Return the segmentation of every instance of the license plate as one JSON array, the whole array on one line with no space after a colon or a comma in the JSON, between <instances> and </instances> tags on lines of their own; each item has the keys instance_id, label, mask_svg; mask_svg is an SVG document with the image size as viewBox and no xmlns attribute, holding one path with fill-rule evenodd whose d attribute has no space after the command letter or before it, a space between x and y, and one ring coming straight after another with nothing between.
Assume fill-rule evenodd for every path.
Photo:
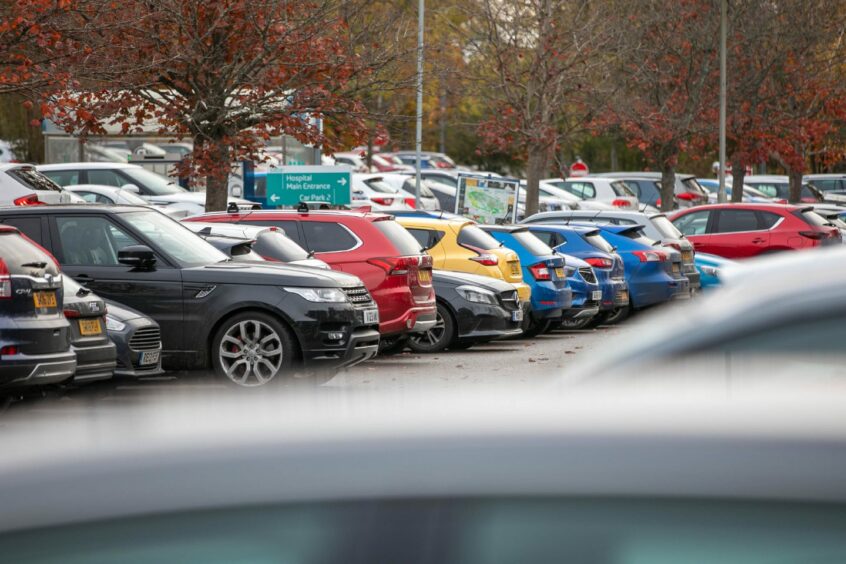
<instances>
[{"instance_id":1,"label":"license plate","mask_svg":"<svg viewBox=\"0 0 846 564\"><path fill-rule=\"evenodd\" d=\"M431 282L432 278L431 276L431 272L427 270L419 270L418 273L418 280L421 282Z\"/></svg>"},{"instance_id":2,"label":"license plate","mask_svg":"<svg viewBox=\"0 0 846 564\"><path fill-rule=\"evenodd\" d=\"M33 295L34 304L36 308L53 308L57 307L57 300L55 292L48 292L40 291L38 292L34 292Z\"/></svg>"},{"instance_id":3,"label":"license plate","mask_svg":"<svg viewBox=\"0 0 846 564\"><path fill-rule=\"evenodd\" d=\"M520 273L520 268L517 263L516 263L511 262L510 265L511 274L515 276L519 275L521 272Z\"/></svg>"},{"instance_id":4,"label":"license plate","mask_svg":"<svg viewBox=\"0 0 846 564\"><path fill-rule=\"evenodd\" d=\"M375 324L379 323L379 314L378 309L373 309L369 310L366 310L363 312L364 324Z\"/></svg>"},{"instance_id":5,"label":"license plate","mask_svg":"<svg viewBox=\"0 0 846 564\"><path fill-rule=\"evenodd\" d=\"M672 268L672 273L675 274L680 274L681 271L679 263L673 263Z\"/></svg>"},{"instance_id":6,"label":"license plate","mask_svg":"<svg viewBox=\"0 0 846 564\"><path fill-rule=\"evenodd\" d=\"M141 353L139 361L139 365L143 366L155 364L158 364L160 356L160 351L146 351Z\"/></svg>"},{"instance_id":7,"label":"license plate","mask_svg":"<svg viewBox=\"0 0 846 564\"><path fill-rule=\"evenodd\" d=\"M601 301L602 297L602 292L601 290L599 291L593 291L592 294L592 301Z\"/></svg>"},{"instance_id":8,"label":"license plate","mask_svg":"<svg viewBox=\"0 0 846 564\"><path fill-rule=\"evenodd\" d=\"M519 310L512 311L512 321L519 322L523 320L523 313L522 309L517 309Z\"/></svg>"},{"instance_id":9,"label":"license plate","mask_svg":"<svg viewBox=\"0 0 846 564\"><path fill-rule=\"evenodd\" d=\"M559 279L563 279L566 277L564 269L559 267L560 268L555 268L555 271L556 275Z\"/></svg>"},{"instance_id":10,"label":"license plate","mask_svg":"<svg viewBox=\"0 0 846 564\"><path fill-rule=\"evenodd\" d=\"M686 263L694 262L693 261L693 255L691 251L683 251L682 254L682 261Z\"/></svg>"},{"instance_id":11,"label":"license plate","mask_svg":"<svg viewBox=\"0 0 846 564\"><path fill-rule=\"evenodd\" d=\"M102 333L102 328L99 317L92 319L80 319L79 322L80 331L81 335L85 336L98 335Z\"/></svg>"}]
</instances>

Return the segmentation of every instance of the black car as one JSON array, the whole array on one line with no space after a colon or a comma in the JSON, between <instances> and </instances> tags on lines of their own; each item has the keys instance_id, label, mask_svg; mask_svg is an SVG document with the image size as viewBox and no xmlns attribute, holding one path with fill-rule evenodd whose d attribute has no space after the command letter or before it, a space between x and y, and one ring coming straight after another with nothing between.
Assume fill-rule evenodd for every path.
<instances>
[{"instance_id":1,"label":"black car","mask_svg":"<svg viewBox=\"0 0 846 564\"><path fill-rule=\"evenodd\" d=\"M522 332L520 321L514 321L513 312L522 309L516 289L509 283L489 277L457 272L433 270L433 283L437 299L437 324L425 333L413 334L408 341L408 347L417 352L435 352L447 349L464 349L473 345L501 338L518 335Z\"/></svg>"},{"instance_id":2,"label":"black car","mask_svg":"<svg viewBox=\"0 0 846 564\"><path fill-rule=\"evenodd\" d=\"M106 325L109 337L115 345L117 356L117 364L114 372L115 376L127 376L132 377L157 375L163 373L161 362L161 352L162 348L160 328L156 322L144 314L113 301L107 301Z\"/></svg>"},{"instance_id":3,"label":"black car","mask_svg":"<svg viewBox=\"0 0 846 564\"><path fill-rule=\"evenodd\" d=\"M375 304L359 279L343 273L269 263L235 263L179 223L152 209L130 206L45 206L0 210L0 223L12 221L56 256L66 273L105 299L114 300L152 317L161 328L165 369L203 369L211 366L223 380L243 386L263 385L279 375L291 375L303 361L312 373L316 367L329 370L357 363L376 355L379 338Z\"/></svg>"},{"instance_id":4,"label":"black car","mask_svg":"<svg viewBox=\"0 0 846 564\"><path fill-rule=\"evenodd\" d=\"M70 326L62 311L63 301L62 276L53 258L26 239L13 227L0 225L0 393L6 394L27 386L58 383L73 376L76 365L76 355L70 347Z\"/></svg>"},{"instance_id":5,"label":"black car","mask_svg":"<svg viewBox=\"0 0 846 564\"><path fill-rule=\"evenodd\" d=\"M116 363L116 349L109 337L106 326L106 303L90 290L81 286L70 277L65 276L63 281L64 291L64 300L63 311L71 326L71 345L77 357L77 367L73 379L74 383L108 379L112 377Z\"/></svg>"}]
</instances>

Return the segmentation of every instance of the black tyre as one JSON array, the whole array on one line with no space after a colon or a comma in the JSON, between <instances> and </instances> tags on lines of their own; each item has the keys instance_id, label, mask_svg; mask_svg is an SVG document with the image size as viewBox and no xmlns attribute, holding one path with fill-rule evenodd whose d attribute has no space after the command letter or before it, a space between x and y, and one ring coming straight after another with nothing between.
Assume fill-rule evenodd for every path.
<instances>
[{"instance_id":1,"label":"black tyre","mask_svg":"<svg viewBox=\"0 0 846 564\"><path fill-rule=\"evenodd\" d=\"M408 344L408 336L402 335L404 336L384 338L380 340L379 349L379 354L382 355L389 356L401 353L405 350Z\"/></svg>"},{"instance_id":2,"label":"black tyre","mask_svg":"<svg viewBox=\"0 0 846 564\"><path fill-rule=\"evenodd\" d=\"M246 312L234 316L223 323L213 339L211 355L215 373L226 383L241 387L259 387L293 374L292 365L296 352L294 339L288 328L273 316L260 312Z\"/></svg>"},{"instance_id":3,"label":"black tyre","mask_svg":"<svg viewBox=\"0 0 846 564\"><path fill-rule=\"evenodd\" d=\"M437 303L436 324L429 330L423 333L415 333L408 336L408 347L415 352L424 353L430 353L442 351L450 346L454 339L456 334L456 323L451 313L445 305Z\"/></svg>"},{"instance_id":4,"label":"black tyre","mask_svg":"<svg viewBox=\"0 0 846 564\"><path fill-rule=\"evenodd\" d=\"M529 325L528 329L524 329L522 337L527 338L533 338L547 331L552 324L552 320L547 319L543 320L538 320L532 319Z\"/></svg>"},{"instance_id":5,"label":"black tyre","mask_svg":"<svg viewBox=\"0 0 846 564\"><path fill-rule=\"evenodd\" d=\"M489 341L456 341L449 345L449 350L457 351L462 350L466 350L470 348L479 344L482 344Z\"/></svg>"},{"instance_id":6,"label":"black tyre","mask_svg":"<svg viewBox=\"0 0 846 564\"><path fill-rule=\"evenodd\" d=\"M605 312L601 312L592 318L589 322L586 327L589 328L596 328L602 325L606 325L610 312L606 310Z\"/></svg>"},{"instance_id":7,"label":"black tyre","mask_svg":"<svg viewBox=\"0 0 846 564\"><path fill-rule=\"evenodd\" d=\"M616 308L607 313L607 317L604 323L609 325L619 323L623 321L628 318L632 311L631 305Z\"/></svg>"}]
</instances>

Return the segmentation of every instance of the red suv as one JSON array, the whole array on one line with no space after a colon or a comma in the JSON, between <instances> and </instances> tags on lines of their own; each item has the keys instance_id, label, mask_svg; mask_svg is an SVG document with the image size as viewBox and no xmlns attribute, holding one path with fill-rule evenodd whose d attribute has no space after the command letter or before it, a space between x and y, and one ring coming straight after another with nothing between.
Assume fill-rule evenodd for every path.
<instances>
[{"instance_id":1,"label":"red suv","mask_svg":"<svg viewBox=\"0 0 846 564\"><path fill-rule=\"evenodd\" d=\"M188 218L183 221L238 223L261 226L275 226L283 229L288 236L334 269L358 276L364 283L378 305L380 320L379 330L383 338L397 337L405 334L428 331L435 323L436 305L431 273L432 257L422 253L417 240L387 214L340 211L310 211L305 213L289 210L258 210L235 213L211 213Z\"/></svg>"},{"instance_id":2,"label":"red suv","mask_svg":"<svg viewBox=\"0 0 846 564\"><path fill-rule=\"evenodd\" d=\"M814 212L814 208L774 204L717 204L686 209L678 212L671 217L673 223L691 242L697 252L709 253L732 259L750 257L769 252L800 249L838 244L842 242L839 229Z\"/></svg>"}]
</instances>

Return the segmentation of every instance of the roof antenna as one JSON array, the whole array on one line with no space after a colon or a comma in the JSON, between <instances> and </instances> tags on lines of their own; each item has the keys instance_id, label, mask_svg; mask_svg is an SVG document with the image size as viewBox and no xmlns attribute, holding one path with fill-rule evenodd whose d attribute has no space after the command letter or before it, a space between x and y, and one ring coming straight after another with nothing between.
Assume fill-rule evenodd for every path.
<instances>
[{"instance_id":1,"label":"roof antenna","mask_svg":"<svg viewBox=\"0 0 846 564\"><path fill-rule=\"evenodd\" d=\"M307 203L303 201L301 201L297 207L297 212L303 214L307 214L309 211L309 207Z\"/></svg>"},{"instance_id":2,"label":"roof antenna","mask_svg":"<svg viewBox=\"0 0 846 564\"><path fill-rule=\"evenodd\" d=\"M239 212L239 208L236 202L230 202L227 206L227 213L233 214Z\"/></svg>"}]
</instances>

